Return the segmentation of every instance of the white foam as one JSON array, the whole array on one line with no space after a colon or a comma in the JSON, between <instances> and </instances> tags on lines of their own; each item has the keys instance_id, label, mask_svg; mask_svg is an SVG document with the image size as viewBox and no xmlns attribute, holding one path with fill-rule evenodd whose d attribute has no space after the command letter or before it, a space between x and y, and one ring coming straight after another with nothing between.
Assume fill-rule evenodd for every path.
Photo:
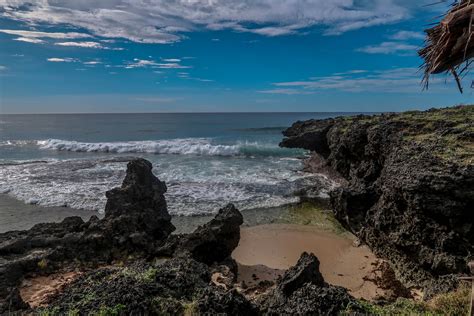
<instances>
[{"instance_id":1,"label":"white foam","mask_svg":"<svg viewBox=\"0 0 474 316\"><path fill-rule=\"evenodd\" d=\"M239 154L240 145L213 145L209 139L198 138L180 139L168 140L124 142L113 142L91 143L51 139L37 142L41 149L46 149L62 151L81 152L121 153L138 153L161 154L202 155L200 156L234 156Z\"/></svg>"},{"instance_id":2,"label":"white foam","mask_svg":"<svg viewBox=\"0 0 474 316\"><path fill-rule=\"evenodd\" d=\"M278 157L261 157L254 159L244 158L229 159L220 157L191 158L184 155L178 156L162 156L152 159L154 171L159 178L167 183L168 189L166 196L170 214L175 215L196 215L213 213L226 204L232 202L242 209L274 207L295 202L297 199L292 193L298 190L305 175L294 171L295 162L287 161L285 165ZM103 211L106 203L105 191L120 185L125 174L126 164L125 160L77 159L69 160L52 160L46 163L29 163L0 165L0 192L6 193L26 203L48 206L66 206L77 209Z\"/></svg>"},{"instance_id":3,"label":"white foam","mask_svg":"<svg viewBox=\"0 0 474 316\"><path fill-rule=\"evenodd\" d=\"M93 143L53 139L37 141L37 145L44 150L50 150L91 153L133 153L156 154L190 155L207 156L276 156L287 155L291 150L281 148L274 144L270 144L254 142L239 142L230 145L220 144L213 144L212 139L202 138L187 138L183 139L145 141L115 142L107 142Z\"/></svg>"}]
</instances>

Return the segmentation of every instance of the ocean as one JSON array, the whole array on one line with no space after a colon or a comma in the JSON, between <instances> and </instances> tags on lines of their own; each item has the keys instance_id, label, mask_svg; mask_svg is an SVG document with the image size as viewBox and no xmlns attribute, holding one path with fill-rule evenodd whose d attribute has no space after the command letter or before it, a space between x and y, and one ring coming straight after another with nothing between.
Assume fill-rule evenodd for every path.
<instances>
[{"instance_id":1,"label":"ocean","mask_svg":"<svg viewBox=\"0 0 474 316\"><path fill-rule=\"evenodd\" d=\"M127 161L134 157L143 157L153 162L155 175L168 185L167 199L170 215L181 216L210 215L226 204L232 202L241 210L263 210L299 202L295 193L311 183L314 176L302 171L302 157L308 154L303 150L278 148L283 130L297 120L334 117L342 113L232 113L184 114L81 114L59 115L0 115L0 194L6 194L25 203L56 207L62 206L80 210L103 212L106 200L105 191L122 184Z\"/></svg>"}]
</instances>

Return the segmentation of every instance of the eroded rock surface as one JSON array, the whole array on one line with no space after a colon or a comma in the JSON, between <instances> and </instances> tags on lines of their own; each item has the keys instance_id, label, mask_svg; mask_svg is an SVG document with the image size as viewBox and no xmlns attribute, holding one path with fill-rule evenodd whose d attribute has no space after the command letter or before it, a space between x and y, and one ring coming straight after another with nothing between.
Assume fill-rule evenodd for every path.
<instances>
[{"instance_id":1,"label":"eroded rock surface","mask_svg":"<svg viewBox=\"0 0 474 316\"><path fill-rule=\"evenodd\" d=\"M212 284L210 267L189 257L177 257L154 262L138 261L126 267L116 267L102 268L85 274L66 288L64 292L51 299L51 303L45 311L53 311L62 314L75 310L85 314L114 312L118 315L186 315L207 313L211 314L240 315L256 315L256 309L240 294L233 290L227 290Z\"/></svg>"},{"instance_id":2,"label":"eroded rock surface","mask_svg":"<svg viewBox=\"0 0 474 316\"><path fill-rule=\"evenodd\" d=\"M466 272L466 263L472 258L474 251L474 106L463 106L455 108L374 116L362 116L299 122L283 133L286 137L281 146L305 148L314 151L327 160L326 164L347 180L348 184L333 191L331 198L336 217L363 241L369 245L378 256L388 259L400 275L401 281L408 287L424 287L427 293L449 290L455 282L453 274Z\"/></svg>"},{"instance_id":3,"label":"eroded rock surface","mask_svg":"<svg viewBox=\"0 0 474 316\"><path fill-rule=\"evenodd\" d=\"M153 251L163 242L174 229L168 212L164 195L167 186L153 175L151 163L143 159L130 161L127 167L127 174L122 187L107 192L108 201L104 219L100 220L96 217L92 217L88 222L84 222L80 217L70 217L59 223L39 224L27 231L19 231L0 234L0 312L11 310L13 302L17 307L21 307L22 303L15 299L8 299L17 292L17 287L23 278L29 274L49 274L68 265L94 266L125 258L131 255L138 256L148 256L153 255Z\"/></svg>"},{"instance_id":4,"label":"eroded rock surface","mask_svg":"<svg viewBox=\"0 0 474 316\"><path fill-rule=\"evenodd\" d=\"M217 215L208 223L199 227L193 232L189 234L179 235L170 237L165 245L159 250L159 254L164 255L178 255L189 254L198 261L210 264L222 261L230 257L233 250L237 247L240 240L240 226L243 222L243 216L231 203L224 208L219 210Z\"/></svg>"},{"instance_id":5,"label":"eroded rock surface","mask_svg":"<svg viewBox=\"0 0 474 316\"><path fill-rule=\"evenodd\" d=\"M320 262L314 254L303 253L295 266L290 268L278 281L276 288L264 297L261 304L261 310L263 314L272 315L337 315L346 309L349 304L357 305L356 301L352 298L344 288L330 285L325 282L319 270Z\"/></svg>"}]
</instances>

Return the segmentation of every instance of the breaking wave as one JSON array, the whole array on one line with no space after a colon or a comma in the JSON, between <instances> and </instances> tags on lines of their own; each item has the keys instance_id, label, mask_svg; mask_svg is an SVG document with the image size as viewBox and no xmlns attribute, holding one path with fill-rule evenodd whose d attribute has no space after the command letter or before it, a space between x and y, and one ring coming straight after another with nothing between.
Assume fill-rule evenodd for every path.
<instances>
[{"instance_id":1,"label":"breaking wave","mask_svg":"<svg viewBox=\"0 0 474 316\"><path fill-rule=\"evenodd\" d=\"M135 153L158 154L190 155L207 156L278 156L287 155L292 152L300 154L294 150L282 149L275 145L252 142L239 142L230 145L218 144L214 144L211 139L201 138L188 138L186 139L160 140L152 141L110 142L91 143L53 139L38 141L37 144L41 149L47 150L68 151L72 152L111 153Z\"/></svg>"}]
</instances>

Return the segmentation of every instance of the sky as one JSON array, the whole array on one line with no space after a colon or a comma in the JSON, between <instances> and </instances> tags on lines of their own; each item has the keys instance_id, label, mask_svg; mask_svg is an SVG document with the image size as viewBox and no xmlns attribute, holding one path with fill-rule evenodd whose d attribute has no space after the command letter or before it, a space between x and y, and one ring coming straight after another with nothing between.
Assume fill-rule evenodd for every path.
<instances>
[{"instance_id":1,"label":"sky","mask_svg":"<svg viewBox=\"0 0 474 316\"><path fill-rule=\"evenodd\" d=\"M424 31L447 8L447 4L428 6L431 0L126 0L0 0L0 113L110 113L145 112L367 112L398 111L474 103L473 88L461 95L450 77L444 74L431 78L429 89L423 90L419 68L422 63L416 52L424 43ZM464 78L465 85L469 86L470 78Z\"/></svg>"}]
</instances>

